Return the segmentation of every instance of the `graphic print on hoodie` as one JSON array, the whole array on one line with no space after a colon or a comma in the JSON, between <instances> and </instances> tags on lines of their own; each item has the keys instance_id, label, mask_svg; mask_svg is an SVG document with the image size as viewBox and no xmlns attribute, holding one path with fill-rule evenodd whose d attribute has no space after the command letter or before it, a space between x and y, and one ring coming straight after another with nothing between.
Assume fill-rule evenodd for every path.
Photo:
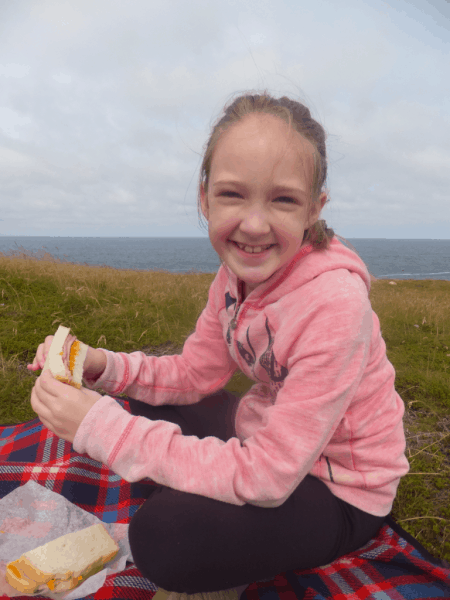
<instances>
[{"instance_id":1,"label":"graphic print on hoodie","mask_svg":"<svg viewBox=\"0 0 450 600\"><path fill-rule=\"evenodd\" d=\"M288 374L288 369L282 365L279 364L275 357L273 350L274 337L271 333L268 317L266 318L265 325L268 337L268 345L259 358L259 363L264 369L268 375L270 381L271 397L274 403L277 394L283 385L283 383ZM241 342L237 339L237 345L240 356L245 360L255 379L261 381L258 377L255 371L255 364L257 360L256 353L251 343L250 327L249 325L246 332L247 343L250 351L245 348ZM233 310L229 311L230 306L236 309L237 299L233 298L228 292L225 295L225 303L227 312L232 313L232 318L229 325L227 333L227 343L231 348L232 340L231 332L234 328L233 325L236 311L233 313Z\"/></svg>"}]
</instances>

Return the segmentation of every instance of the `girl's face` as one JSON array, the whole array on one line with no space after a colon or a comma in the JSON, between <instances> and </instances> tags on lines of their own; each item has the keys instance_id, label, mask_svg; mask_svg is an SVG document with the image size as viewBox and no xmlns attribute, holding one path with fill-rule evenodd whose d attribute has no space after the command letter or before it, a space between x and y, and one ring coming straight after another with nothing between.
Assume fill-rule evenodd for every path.
<instances>
[{"instance_id":1,"label":"girl's face","mask_svg":"<svg viewBox=\"0 0 450 600\"><path fill-rule=\"evenodd\" d=\"M258 115L252 114L225 132L216 146L212 160L208 193L201 186L201 201L203 213L208 220L210 240L217 254L237 276L245 282L247 295L291 260L301 247L305 230L316 223L327 197L326 193L322 194L311 215L308 214L313 166L313 146L293 130L289 137L287 124L279 118L269 115ZM275 244L271 248L261 253L249 253L238 248L235 242L254 247Z\"/></svg>"}]
</instances>

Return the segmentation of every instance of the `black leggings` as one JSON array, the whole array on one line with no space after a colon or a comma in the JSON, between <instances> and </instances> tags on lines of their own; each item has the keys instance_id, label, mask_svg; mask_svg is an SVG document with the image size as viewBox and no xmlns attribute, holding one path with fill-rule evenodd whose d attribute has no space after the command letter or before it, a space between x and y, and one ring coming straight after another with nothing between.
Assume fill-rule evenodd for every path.
<instances>
[{"instance_id":1,"label":"black leggings","mask_svg":"<svg viewBox=\"0 0 450 600\"><path fill-rule=\"evenodd\" d=\"M248 504L240 506L189 493L181 492L165 486L155 486L146 501L134 515L129 525L129 540L134 563L144 576L164 590L187 593L208 592L222 590L273 578L278 574L288 570L313 568L326 565L343 555L356 550L366 544L382 526L384 518L371 515L336 497L322 481L308 474L284 503L277 508L263 508ZM213 436L225 441L235 436L234 415L238 398L225 389L192 405L154 407L127 397L132 414L179 424L184 435L195 435L201 439L207 436Z\"/></svg>"}]
</instances>

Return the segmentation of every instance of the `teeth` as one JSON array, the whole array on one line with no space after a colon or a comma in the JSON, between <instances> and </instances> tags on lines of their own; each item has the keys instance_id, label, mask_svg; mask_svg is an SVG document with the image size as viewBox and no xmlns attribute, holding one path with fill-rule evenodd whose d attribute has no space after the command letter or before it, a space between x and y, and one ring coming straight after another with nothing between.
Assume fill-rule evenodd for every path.
<instances>
[{"instance_id":1,"label":"teeth","mask_svg":"<svg viewBox=\"0 0 450 600\"><path fill-rule=\"evenodd\" d=\"M266 246L258 246L253 248L249 246L245 246L236 242L240 249L242 249L250 253L258 253L269 248L273 244L270 244Z\"/></svg>"}]
</instances>

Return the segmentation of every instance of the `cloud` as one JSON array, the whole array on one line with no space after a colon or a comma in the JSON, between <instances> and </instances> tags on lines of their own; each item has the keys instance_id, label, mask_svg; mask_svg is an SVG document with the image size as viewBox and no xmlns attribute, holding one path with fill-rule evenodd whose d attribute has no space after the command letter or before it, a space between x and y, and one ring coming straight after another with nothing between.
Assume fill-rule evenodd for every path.
<instances>
[{"instance_id":1,"label":"cloud","mask_svg":"<svg viewBox=\"0 0 450 600\"><path fill-rule=\"evenodd\" d=\"M352 0L344 5L322 0L316 2L228 0L219 3L168 1L99 1L29 0L22 3L4 3L0 8L0 187L3 219L9 232L19 235L109 235L121 226L121 236L205 236L205 231L199 228L197 212L198 171L206 141L225 104L240 92L268 88L275 96L288 95L305 103L327 132L330 199L323 216L336 232L346 237L415 237L419 224L424 237L430 237L438 225L450 225L449 185L450 125L448 98L450 24L447 3L370 1Z\"/></svg>"}]
</instances>

